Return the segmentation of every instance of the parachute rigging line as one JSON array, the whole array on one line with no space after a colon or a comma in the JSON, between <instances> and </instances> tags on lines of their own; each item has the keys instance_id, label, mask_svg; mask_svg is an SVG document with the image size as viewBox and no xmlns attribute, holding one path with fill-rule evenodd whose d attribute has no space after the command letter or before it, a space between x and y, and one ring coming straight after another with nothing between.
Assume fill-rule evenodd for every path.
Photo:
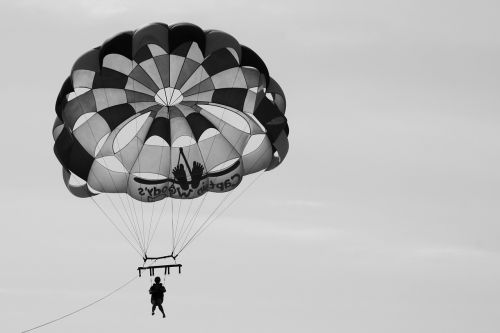
<instances>
[{"instance_id":1,"label":"parachute rigging line","mask_svg":"<svg viewBox=\"0 0 500 333\"><path fill-rule=\"evenodd\" d=\"M48 325L61 320L65 318L75 314L83 310L88 308L97 303L109 297L124 288L138 278L137 275L133 275L135 276L130 280L125 283L102 297L88 304L73 311L69 313L52 320L34 327L27 330L22 331L21 333L24 333L36 330L37 329Z\"/></svg>"},{"instance_id":2,"label":"parachute rigging line","mask_svg":"<svg viewBox=\"0 0 500 333\"><path fill-rule=\"evenodd\" d=\"M171 218L172 234L172 254L174 251L174 241L175 243L174 233L173 216L173 207L174 209L173 203L173 199L169 200L171 201Z\"/></svg>"},{"instance_id":3,"label":"parachute rigging line","mask_svg":"<svg viewBox=\"0 0 500 333\"><path fill-rule=\"evenodd\" d=\"M233 191L229 192L226 196L213 212L202 224L193 235L189 239L181 249L177 252L176 257L191 243L204 231L216 220L231 206L261 177L264 171L258 174L255 179L240 192L229 204L225 207L209 222L210 218L215 212L226 200Z\"/></svg>"},{"instance_id":4,"label":"parachute rigging line","mask_svg":"<svg viewBox=\"0 0 500 333\"><path fill-rule=\"evenodd\" d=\"M123 224L129 231L132 237L136 240L140 248L140 242L138 241L138 237L137 232L134 227L134 225L132 225L133 230L134 228L134 234L130 229L130 228L125 220L116 206L114 202L109 194L105 193L105 196L112 205L115 210L118 214ZM100 210L106 215L107 215L105 211L97 202L93 197L91 197L95 204L98 205ZM109 217L109 214L107 217L109 221L113 222L114 226L118 229L119 229L114 223L112 218Z\"/></svg>"},{"instance_id":5,"label":"parachute rigging line","mask_svg":"<svg viewBox=\"0 0 500 333\"><path fill-rule=\"evenodd\" d=\"M188 226L187 232L185 232L183 236L184 236L181 244L184 243L185 239L189 234L191 232L192 228L196 222L199 214L203 205L203 204L207 197L208 193L209 192L206 192L203 197L197 209L191 219L189 223L188 222L189 228ZM173 252L175 252L175 250L179 244L178 242L175 247Z\"/></svg>"},{"instance_id":6,"label":"parachute rigging line","mask_svg":"<svg viewBox=\"0 0 500 333\"><path fill-rule=\"evenodd\" d=\"M92 196L91 198L92 200L99 209L106 217L111 224L117 229L122 236L137 253L141 256L141 254L140 252L133 244L123 233L116 225L109 216L103 209L95 200Z\"/></svg>"},{"instance_id":7,"label":"parachute rigging line","mask_svg":"<svg viewBox=\"0 0 500 333\"><path fill-rule=\"evenodd\" d=\"M160 221L161 221L166 205L167 202L169 198L165 198L164 201L161 211L157 219L156 220L155 226L151 235L148 241L147 249L149 250L149 248L153 239L156 234L157 229Z\"/></svg>"}]
</instances>

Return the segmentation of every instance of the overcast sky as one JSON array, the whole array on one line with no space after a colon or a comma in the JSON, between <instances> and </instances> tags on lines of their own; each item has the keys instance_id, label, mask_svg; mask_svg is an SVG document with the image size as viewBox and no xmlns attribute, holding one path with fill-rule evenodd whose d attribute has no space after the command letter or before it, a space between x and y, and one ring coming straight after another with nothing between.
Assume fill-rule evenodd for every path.
<instances>
[{"instance_id":1,"label":"overcast sky","mask_svg":"<svg viewBox=\"0 0 500 333\"><path fill-rule=\"evenodd\" d=\"M500 4L496 1L359 0L351 1L258 1L222 0L189 1L19 0L0 4L3 65L0 83L3 129L0 133L2 187L0 198L2 211L0 239L0 331L19 332L69 312L100 297L132 278L140 260L90 201L72 197L63 184L60 167L52 151L52 128L55 98L76 57L120 31L132 30L151 22L192 22L203 28L225 30L260 54L286 94L291 149L283 165L264 176L183 254L184 272L167 278L166 319L151 318L147 278L139 279L112 297L76 315L39 330L43 332L133 332L149 330L188 332L272 332L497 333L500 329L500 69Z\"/></svg>"}]
</instances>

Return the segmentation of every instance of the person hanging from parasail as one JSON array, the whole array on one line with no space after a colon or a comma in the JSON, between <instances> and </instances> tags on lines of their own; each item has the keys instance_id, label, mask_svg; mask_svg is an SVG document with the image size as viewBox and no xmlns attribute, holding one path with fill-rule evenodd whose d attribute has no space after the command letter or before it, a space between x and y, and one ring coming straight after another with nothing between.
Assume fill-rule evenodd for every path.
<instances>
[{"instance_id":1,"label":"person hanging from parasail","mask_svg":"<svg viewBox=\"0 0 500 333\"><path fill-rule=\"evenodd\" d=\"M151 286L149 290L149 294L151 295L152 311L152 315L154 315L157 306L163 315L163 318L166 318L165 313L162 306L163 301L166 290L161 281L160 277L155 277L155 283Z\"/></svg>"}]
</instances>

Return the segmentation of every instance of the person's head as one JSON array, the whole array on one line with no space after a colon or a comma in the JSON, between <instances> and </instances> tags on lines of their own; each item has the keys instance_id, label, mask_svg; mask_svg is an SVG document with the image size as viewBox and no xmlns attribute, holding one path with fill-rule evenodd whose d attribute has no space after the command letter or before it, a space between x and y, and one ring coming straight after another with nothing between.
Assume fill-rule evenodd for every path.
<instances>
[{"instance_id":1,"label":"person's head","mask_svg":"<svg viewBox=\"0 0 500 333\"><path fill-rule=\"evenodd\" d=\"M154 283L160 283L161 282L161 278L159 277L155 277L154 281L156 282Z\"/></svg>"}]
</instances>

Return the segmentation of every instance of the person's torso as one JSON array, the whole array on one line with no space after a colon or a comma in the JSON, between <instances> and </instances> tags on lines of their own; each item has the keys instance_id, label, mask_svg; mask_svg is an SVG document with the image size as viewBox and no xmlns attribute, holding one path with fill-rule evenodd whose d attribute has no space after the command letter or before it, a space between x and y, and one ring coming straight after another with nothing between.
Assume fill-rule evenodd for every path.
<instances>
[{"instance_id":1,"label":"person's torso","mask_svg":"<svg viewBox=\"0 0 500 333\"><path fill-rule=\"evenodd\" d=\"M162 284L153 284L155 285L151 286L151 293L153 297L162 297L165 291L165 290Z\"/></svg>"}]
</instances>

